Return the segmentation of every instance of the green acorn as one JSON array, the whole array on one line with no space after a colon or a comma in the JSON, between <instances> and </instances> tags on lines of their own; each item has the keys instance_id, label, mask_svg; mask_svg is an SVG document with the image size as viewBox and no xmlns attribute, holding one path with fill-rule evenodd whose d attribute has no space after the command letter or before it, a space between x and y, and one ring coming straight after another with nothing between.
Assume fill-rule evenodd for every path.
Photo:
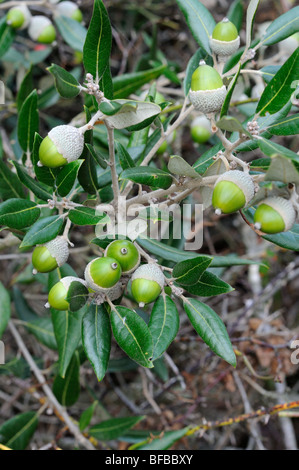
<instances>
[{"instance_id":1,"label":"green acorn","mask_svg":"<svg viewBox=\"0 0 299 470\"><path fill-rule=\"evenodd\" d=\"M139 266L140 262L140 255L138 250L132 241L124 240L115 240L108 245L105 251L104 257L105 256L113 258L118 261L121 267L123 274L130 274Z\"/></svg>"},{"instance_id":2,"label":"green acorn","mask_svg":"<svg viewBox=\"0 0 299 470\"><path fill-rule=\"evenodd\" d=\"M256 229L261 231L265 233L272 234L283 232L290 230L294 224L296 219L296 213L294 208L291 202L281 197L270 197L260 202L258 207L255 212L254 217L254 225Z\"/></svg>"},{"instance_id":3,"label":"green acorn","mask_svg":"<svg viewBox=\"0 0 299 470\"><path fill-rule=\"evenodd\" d=\"M210 38L210 46L212 50L215 54L219 56L219 60L222 62L224 61L235 52L237 51L240 45L240 38L237 29L233 23L226 18L225 18L216 25Z\"/></svg>"},{"instance_id":4,"label":"green acorn","mask_svg":"<svg viewBox=\"0 0 299 470\"><path fill-rule=\"evenodd\" d=\"M150 263L141 266L136 270L132 276L131 281L132 281L131 288L132 294L134 298L138 303L140 307L144 307L144 305L153 302L160 294L163 288L165 283L164 276L160 268L154 263Z\"/></svg>"},{"instance_id":5,"label":"green acorn","mask_svg":"<svg viewBox=\"0 0 299 470\"><path fill-rule=\"evenodd\" d=\"M90 262L86 267L84 275L86 281L88 286L89 287L96 292L99 293L107 291L117 284L120 279L122 272L121 266L119 262L115 259L110 257L100 257L102 258L97 258Z\"/></svg>"},{"instance_id":6,"label":"green acorn","mask_svg":"<svg viewBox=\"0 0 299 470\"><path fill-rule=\"evenodd\" d=\"M217 112L221 109L226 96L226 88L223 84L222 78L217 71L213 67L206 65L205 61L201 60L199 66L192 75L191 82L190 99L195 109L200 111L205 114Z\"/></svg>"},{"instance_id":7,"label":"green acorn","mask_svg":"<svg viewBox=\"0 0 299 470\"><path fill-rule=\"evenodd\" d=\"M33 40L45 44L50 44L54 42L56 38L56 31L50 19L46 17L41 15L36 16L32 17L28 30L29 37Z\"/></svg>"},{"instance_id":8,"label":"green acorn","mask_svg":"<svg viewBox=\"0 0 299 470\"><path fill-rule=\"evenodd\" d=\"M32 257L32 263L34 267L33 273L36 274L37 272L44 273L50 272L66 263L69 255L69 250L67 241L63 237L59 236L43 245L36 246L33 252Z\"/></svg>"},{"instance_id":9,"label":"green acorn","mask_svg":"<svg viewBox=\"0 0 299 470\"><path fill-rule=\"evenodd\" d=\"M63 278L51 288L49 293L48 300L46 307L51 307L57 310L63 311L68 310L73 311L77 311L81 309L85 304L87 300L89 294L86 283L85 281L76 277L72 276L68 276ZM70 290L72 284L71 300L69 301L67 300Z\"/></svg>"},{"instance_id":10,"label":"green acorn","mask_svg":"<svg viewBox=\"0 0 299 470\"><path fill-rule=\"evenodd\" d=\"M238 170L232 170L221 175L217 180L214 187L212 198L212 202L213 206L216 210L216 214L219 215L222 213L226 214L234 212L239 210L248 204L254 196L254 184L250 175Z\"/></svg>"},{"instance_id":11,"label":"green acorn","mask_svg":"<svg viewBox=\"0 0 299 470\"><path fill-rule=\"evenodd\" d=\"M43 139L39 149L39 160L38 165L53 168L59 167L76 160L81 156L84 146L84 137L78 128L68 125L61 125L54 128L49 132L48 136Z\"/></svg>"},{"instance_id":12,"label":"green acorn","mask_svg":"<svg viewBox=\"0 0 299 470\"><path fill-rule=\"evenodd\" d=\"M71 18L76 21L81 22L82 22L83 16L81 11L76 4L70 1L61 1L63 2L59 3L55 9L55 13L59 15L64 16Z\"/></svg>"},{"instance_id":13,"label":"green acorn","mask_svg":"<svg viewBox=\"0 0 299 470\"><path fill-rule=\"evenodd\" d=\"M192 122L190 126L191 137L193 141L197 143L202 144L208 141L212 134L210 121L208 120L206 116L202 115L197 117L192 121Z\"/></svg>"},{"instance_id":14,"label":"green acorn","mask_svg":"<svg viewBox=\"0 0 299 470\"><path fill-rule=\"evenodd\" d=\"M12 28L21 30L26 28L30 22L31 18L31 14L29 10L26 5L21 5L12 8L8 11L6 19L7 24L11 26Z\"/></svg>"}]
</instances>

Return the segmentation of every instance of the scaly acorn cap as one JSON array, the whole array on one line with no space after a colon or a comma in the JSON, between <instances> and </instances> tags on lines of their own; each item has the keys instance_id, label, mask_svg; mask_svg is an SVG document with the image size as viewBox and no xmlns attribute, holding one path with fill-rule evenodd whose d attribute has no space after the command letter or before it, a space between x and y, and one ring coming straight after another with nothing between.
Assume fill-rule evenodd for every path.
<instances>
[{"instance_id":1,"label":"scaly acorn cap","mask_svg":"<svg viewBox=\"0 0 299 470\"><path fill-rule=\"evenodd\" d=\"M56 31L50 19L45 16L39 15L32 17L28 30L28 34L33 41L37 41L46 44L51 44L56 38Z\"/></svg>"},{"instance_id":2,"label":"scaly acorn cap","mask_svg":"<svg viewBox=\"0 0 299 470\"><path fill-rule=\"evenodd\" d=\"M134 272L131 279L132 283L132 292L133 296L138 303L140 307L144 307L145 304L154 301L158 296L161 292L165 284L164 275L161 270L157 265L153 263L142 265Z\"/></svg>"},{"instance_id":3,"label":"scaly acorn cap","mask_svg":"<svg viewBox=\"0 0 299 470\"><path fill-rule=\"evenodd\" d=\"M229 213L234 212L249 204L254 196L255 189L253 181L249 174L238 170L232 170L222 174L216 181L214 186L212 202L218 216L222 213Z\"/></svg>"},{"instance_id":4,"label":"scaly acorn cap","mask_svg":"<svg viewBox=\"0 0 299 470\"><path fill-rule=\"evenodd\" d=\"M40 166L44 165L50 167L55 167L62 166L78 159L82 154L84 147L84 137L78 128L68 125L62 125L55 127L49 132L47 137L43 139L39 149L39 158L40 160L38 164Z\"/></svg>"},{"instance_id":5,"label":"scaly acorn cap","mask_svg":"<svg viewBox=\"0 0 299 470\"><path fill-rule=\"evenodd\" d=\"M101 257L93 260L87 265L85 269L84 276L88 286L97 293L105 292L106 293L113 287L117 284L121 276L122 272L121 267L119 262L113 258L109 257Z\"/></svg>"},{"instance_id":6,"label":"scaly acorn cap","mask_svg":"<svg viewBox=\"0 0 299 470\"><path fill-rule=\"evenodd\" d=\"M70 1L63 1L59 3L55 9L55 13L64 16L71 18L79 22L81 22L83 18L82 12L81 11L75 3Z\"/></svg>"},{"instance_id":7,"label":"scaly acorn cap","mask_svg":"<svg viewBox=\"0 0 299 470\"><path fill-rule=\"evenodd\" d=\"M190 100L196 110L198 110L205 114L216 112L220 110L224 102L227 92L220 75L213 67L206 65L205 61L201 59L199 66L192 75L190 93L189 91Z\"/></svg>"},{"instance_id":8,"label":"scaly acorn cap","mask_svg":"<svg viewBox=\"0 0 299 470\"><path fill-rule=\"evenodd\" d=\"M22 30L26 28L29 24L31 19L31 14L27 6L25 5L20 5L10 9L7 14L6 22L14 28L17 29Z\"/></svg>"},{"instance_id":9,"label":"scaly acorn cap","mask_svg":"<svg viewBox=\"0 0 299 470\"><path fill-rule=\"evenodd\" d=\"M34 249L32 257L32 261L34 268L33 273L35 274L38 272L49 272L65 264L69 256L69 250L67 240L61 236L59 236L49 242L48 242L43 245L39 245Z\"/></svg>"},{"instance_id":10,"label":"scaly acorn cap","mask_svg":"<svg viewBox=\"0 0 299 470\"><path fill-rule=\"evenodd\" d=\"M66 276L54 285L50 290L48 298L48 303L44 306L47 308L52 307L58 310L68 310L70 306L69 302L66 299L69 289L70 285L74 282L78 282L82 284L86 289L86 298L88 293L86 281L82 279L72 276ZM87 301L85 300L83 304Z\"/></svg>"},{"instance_id":11,"label":"scaly acorn cap","mask_svg":"<svg viewBox=\"0 0 299 470\"><path fill-rule=\"evenodd\" d=\"M290 230L294 224L296 219L296 212L291 201L288 200L281 197L270 197L265 199L260 202L256 211L254 215L254 227L262 232L271 234L283 232Z\"/></svg>"},{"instance_id":12,"label":"scaly acorn cap","mask_svg":"<svg viewBox=\"0 0 299 470\"><path fill-rule=\"evenodd\" d=\"M210 38L210 46L213 52L218 55L221 62L226 60L228 56L230 56L237 51L240 45L240 38L237 29L233 23L226 18L224 18L221 22L216 25Z\"/></svg>"}]
</instances>

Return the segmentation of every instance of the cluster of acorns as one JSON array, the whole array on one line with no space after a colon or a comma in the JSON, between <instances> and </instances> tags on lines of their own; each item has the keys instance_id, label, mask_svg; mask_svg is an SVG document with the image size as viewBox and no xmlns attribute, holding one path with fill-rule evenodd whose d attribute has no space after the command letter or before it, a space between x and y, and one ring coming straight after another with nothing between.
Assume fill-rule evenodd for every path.
<instances>
[{"instance_id":1,"label":"cluster of acorns","mask_svg":"<svg viewBox=\"0 0 299 470\"><path fill-rule=\"evenodd\" d=\"M28 28L28 36L34 41L44 44L50 44L54 42L56 38L56 31L54 25L48 17L41 15L32 16L26 4L21 5L21 4L10 9L7 14L6 20L7 24L11 26L14 29L22 30ZM76 21L82 22L83 16L81 11L76 4L70 1L63 1L53 7L53 13L56 15L65 16L71 18ZM52 0L51 3L58 3L59 0Z\"/></svg>"},{"instance_id":2,"label":"cluster of acorns","mask_svg":"<svg viewBox=\"0 0 299 470\"><path fill-rule=\"evenodd\" d=\"M212 197L212 203L215 209L216 214L219 215L222 213L227 214L237 211L249 205L253 198L255 193L255 189L253 181L249 174L238 170L231 170L219 176L215 184ZM268 197L260 202L254 214L254 227L264 233L273 234L290 230L294 224L296 219L296 212L291 201L281 197Z\"/></svg>"},{"instance_id":3,"label":"cluster of acorns","mask_svg":"<svg viewBox=\"0 0 299 470\"><path fill-rule=\"evenodd\" d=\"M250 175L242 171L231 170L220 176L216 182L213 190L212 203L218 215L222 213L227 214L240 210L251 202L255 193L254 183ZM206 116L220 111L226 97L227 91L220 75L216 69L208 65L202 60L192 76L191 81L190 99L195 109L202 112ZM291 201L280 197L270 197L260 202L254 216L254 225L256 229L269 234L273 234L290 230L296 219L296 212ZM216 25L210 38L210 46L212 51L218 58L218 62L225 62L239 48L240 40L236 26L225 17L221 22ZM201 127L194 121L191 128L193 141L200 143L206 141L209 136L209 129L205 123L205 129ZM258 132L257 123L249 123L249 130L255 136Z\"/></svg>"},{"instance_id":4,"label":"cluster of acorns","mask_svg":"<svg viewBox=\"0 0 299 470\"><path fill-rule=\"evenodd\" d=\"M50 289L47 306L59 310L71 310L69 295L70 287L74 281L79 283L80 293L76 292L72 295L82 298L80 302L76 302L76 311L85 304L90 293L94 294L95 299L100 303L106 300L106 296L112 301L119 299L123 295L125 285L131 280L131 292L133 297L141 307L156 300L164 286L165 280L161 269L154 263L140 265L140 254L134 243L128 240L114 240L107 247L103 256L93 259L86 267L84 274L84 279L68 276L63 278ZM35 273L39 272L44 273L50 272L66 263L69 253L67 241L59 235L56 239L35 248L32 257L32 262Z\"/></svg>"}]
</instances>

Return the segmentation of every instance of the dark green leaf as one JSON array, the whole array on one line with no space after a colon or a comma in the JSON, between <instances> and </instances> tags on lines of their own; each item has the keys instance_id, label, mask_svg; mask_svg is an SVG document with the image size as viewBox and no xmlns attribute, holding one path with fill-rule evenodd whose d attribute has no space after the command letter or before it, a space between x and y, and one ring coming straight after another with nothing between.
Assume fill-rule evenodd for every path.
<instances>
[{"instance_id":1,"label":"dark green leaf","mask_svg":"<svg viewBox=\"0 0 299 470\"><path fill-rule=\"evenodd\" d=\"M154 347L153 361L154 361L162 355L167 349L176 336L179 328L179 316L177 308L172 299L168 296L161 295L156 301L153 307L148 327L152 336Z\"/></svg>"},{"instance_id":2,"label":"dark green leaf","mask_svg":"<svg viewBox=\"0 0 299 470\"><path fill-rule=\"evenodd\" d=\"M149 368L153 367L152 361L153 353L153 341L148 327L142 318L135 312L125 307L119 306L114 306L111 311L111 325L114 337L119 346L125 351L128 356L136 362L144 367Z\"/></svg>"},{"instance_id":3,"label":"dark green leaf","mask_svg":"<svg viewBox=\"0 0 299 470\"><path fill-rule=\"evenodd\" d=\"M99 402L96 400L91 404L93 405L89 406L86 410L84 410L80 417L79 424L79 428L81 432L85 430L88 425L89 425L94 413L97 406Z\"/></svg>"},{"instance_id":4,"label":"dark green leaf","mask_svg":"<svg viewBox=\"0 0 299 470\"><path fill-rule=\"evenodd\" d=\"M279 155L288 158L294 162L299 163L299 155L285 147L272 141L268 140L264 138L260 138L258 141L259 148L260 148L262 152L268 156L273 157Z\"/></svg>"},{"instance_id":5,"label":"dark green leaf","mask_svg":"<svg viewBox=\"0 0 299 470\"><path fill-rule=\"evenodd\" d=\"M107 161L97 152L91 144L85 143L87 144L85 144L90 154L93 158L96 163L100 165L103 169L106 169L108 165L107 166Z\"/></svg>"},{"instance_id":6,"label":"dark green leaf","mask_svg":"<svg viewBox=\"0 0 299 470\"><path fill-rule=\"evenodd\" d=\"M80 382L79 378L80 364L79 356L78 352L75 352L66 371L64 379L58 375L55 378L53 385L53 392L57 399L62 405L67 407L71 406L76 403L79 397L80 391Z\"/></svg>"},{"instance_id":7,"label":"dark green leaf","mask_svg":"<svg viewBox=\"0 0 299 470\"><path fill-rule=\"evenodd\" d=\"M112 35L110 21L105 6L101 0L95 0L92 17L88 30L83 51L83 61L86 72L91 73L96 81L97 82L101 79L108 65L111 51Z\"/></svg>"},{"instance_id":8,"label":"dark green leaf","mask_svg":"<svg viewBox=\"0 0 299 470\"><path fill-rule=\"evenodd\" d=\"M230 83L228 87L226 96L223 104L221 110L220 114L220 118L221 118L226 115L227 115L232 96L240 74L241 68L241 61L238 68L238 69Z\"/></svg>"},{"instance_id":9,"label":"dark green leaf","mask_svg":"<svg viewBox=\"0 0 299 470\"><path fill-rule=\"evenodd\" d=\"M60 216L56 215L40 219L32 226L26 234L20 246L23 248L45 243L55 238L59 233L64 221Z\"/></svg>"},{"instance_id":10,"label":"dark green leaf","mask_svg":"<svg viewBox=\"0 0 299 470\"><path fill-rule=\"evenodd\" d=\"M158 450L165 450L169 449L179 440L185 436L189 428L187 427L182 429L174 431L168 431L164 432L161 436L153 439L149 436L149 442L141 445L136 448L139 450L145 450L149 451Z\"/></svg>"},{"instance_id":11,"label":"dark green leaf","mask_svg":"<svg viewBox=\"0 0 299 470\"><path fill-rule=\"evenodd\" d=\"M288 101L296 89L296 85L299 74L299 47L294 52L278 71L266 87L261 97L256 110L262 117L267 113L273 114L279 111Z\"/></svg>"},{"instance_id":12,"label":"dark green leaf","mask_svg":"<svg viewBox=\"0 0 299 470\"><path fill-rule=\"evenodd\" d=\"M286 38L298 32L299 30L299 6L295 6L297 7L291 9L277 18L270 24L261 40L261 45L271 45L281 41Z\"/></svg>"},{"instance_id":13,"label":"dark green leaf","mask_svg":"<svg viewBox=\"0 0 299 470\"><path fill-rule=\"evenodd\" d=\"M1 443L10 448L14 450L24 450L28 446L29 442L35 431L37 427L38 423L38 415L32 411L22 413L15 416L2 424L0 428Z\"/></svg>"},{"instance_id":14,"label":"dark green leaf","mask_svg":"<svg viewBox=\"0 0 299 470\"><path fill-rule=\"evenodd\" d=\"M27 72L20 86L17 97L17 106L19 112L21 108L26 99L33 89L33 82L32 69L32 65Z\"/></svg>"},{"instance_id":15,"label":"dark green leaf","mask_svg":"<svg viewBox=\"0 0 299 470\"><path fill-rule=\"evenodd\" d=\"M24 198L25 196L22 185L19 179L6 165L1 159L0 161L0 197L4 200L11 198Z\"/></svg>"},{"instance_id":16,"label":"dark green leaf","mask_svg":"<svg viewBox=\"0 0 299 470\"><path fill-rule=\"evenodd\" d=\"M81 336L81 331L82 311L74 313L66 311L58 311L51 308L52 319L55 335L58 347L59 357L59 375L63 378L65 377L68 366L77 347Z\"/></svg>"},{"instance_id":17,"label":"dark green leaf","mask_svg":"<svg viewBox=\"0 0 299 470\"><path fill-rule=\"evenodd\" d=\"M74 50L82 52L83 50L83 45L85 41L87 32L84 26L79 23L79 22L67 17L63 16L55 16L55 23L57 27L65 42Z\"/></svg>"},{"instance_id":18,"label":"dark green leaf","mask_svg":"<svg viewBox=\"0 0 299 470\"><path fill-rule=\"evenodd\" d=\"M72 223L76 225L96 225L99 223L104 224L108 223L109 219L107 215L105 214L97 214L97 211L94 209L81 206L83 207L76 207L70 211L68 216Z\"/></svg>"},{"instance_id":19,"label":"dark green leaf","mask_svg":"<svg viewBox=\"0 0 299 470\"><path fill-rule=\"evenodd\" d=\"M75 183L80 168L84 160L80 159L75 161L71 162L64 166L62 170L58 174L56 180L56 188L59 195L63 197L68 195Z\"/></svg>"},{"instance_id":20,"label":"dark green leaf","mask_svg":"<svg viewBox=\"0 0 299 470\"><path fill-rule=\"evenodd\" d=\"M195 39L198 43L204 50L210 54L210 48L209 39L212 33L216 23L213 17L206 7L201 3L197 0L177 0L178 5L184 15L188 25Z\"/></svg>"},{"instance_id":21,"label":"dark green leaf","mask_svg":"<svg viewBox=\"0 0 299 470\"><path fill-rule=\"evenodd\" d=\"M187 291L191 294L196 295L203 297L214 296L230 292L234 289L228 284L220 279L214 274L210 272L206 271L194 285L190 285L184 286Z\"/></svg>"},{"instance_id":22,"label":"dark green leaf","mask_svg":"<svg viewBox=\"0 0 299 470\"><path fill-rule=\"evenodd\" d=\"M279 120L274 124L269 126L267 129L271 134L276 135L295 135L299 134L299 113L292 115Z\"/></svg>"},{"instance_id":23,"label":"dark green leaf","mask_svg":"<svg viewBox=\"0 0 299 470\"><path fill-rule=\"evenodd\" d=\"M6 201L0 204L0 225L4 225L11 228L20 229L31 226L38 219L40 215L40 209L36 207L36 203L29 200L23 199L17 199L13 198Z\"/></svg>"},{"instance_id":24,"label":"dark green leaf","mask_svg":"<svg viewBox=\"0 0 299 470\"><path fill-rule=\"evenodd\" d=\"M110 354L111 344L111 331L109 315L104 305L96 306L98 305L91 305L89 309L84 315L82 323L82 342L86 355L92 366L99 381L103 379L107 371Z\"/></svg>"},{"instance_id":25,"label":"dark green leaf","mask_svg":"<svg viewBox=\"0 0 299 470\"><path fill-rule=\"evenodd\" d=\"M129 416L131 417L117 418L111 419L103 421L99 424L93 426L87 431L91 436L101 441L112 440L117 439L120 437L135 425L143 419L143 416Z\"/></svg>"},{"instance_id":26,"label":"dark green leaf","mask_svg":"<svg viewBox=\"0 0 299 470\"><path fill-rule=\"evenodd\" d=\"M68 291L68 293L66 299L69 304L69 309L71 312L75 312L79 310L86 304L88 297L89 293L87 288L82 282L73 280L70 285Z\"/></svg>"},{"instance_id":27,"label":"dark green leaf","mask_svg":"<svg viewBox=\"0 0 299 470\"><path fill-rule=\"evenodd\" d=\"M210 307L195 299L184 299L184 308L192 325L198 334L209 347L212 351L230 364L236 367L236 358L227 332L223 322L220 318Z\"/></svg>"},{"instance_id":28,"label":"dark green leaf","mask_svg":"<svg viewBox=\"0 0 299 470\"><path fill-rule=\"evenodd\" d=\"M24 166L19 163L15 161L13 161L13 163L17 171L17 174L19 178L26 187L31 191L40 199L44 201L49 201L47 200L52 199L52 194L45 189L42 184L37 181L30 176L25 169Z\"/></svg>"},{"instance_id":29,"label":"dark green leaf","mask_svg":"<svg viewBox=\"0 0 299 470\"><path fill-rule=\"evenodd\" d=\"M0 300L1 298L0 307L0 339L5 331L10 318L11 313L10 302L10 297L8 292L5 288L1 282L0 283Z\"/></svg>"},{"instance_id":30,"label":"dark green leaf","mask_svg":"<svg viewBox=\"0 0 299 470\"><path fill-rule=\"evenodd\" d=\"M39 131L39 117L37 109L37 102L38 98L36 90L33 90L27 98L23 104L19 113L18 122L18 138L20 145L24 152L32 151L35 133Z\"/></svg>"},{"instance_id":31,"label":"dark green leaf","mask_svg":"<svg viewBox=\"0 0 299 470\"><path fill-rule=\"evenodd\" d=\"M138 90L144 85L159 77L162 74L166 67L165 65L161 65L156 68L140 72L136 72L132 73L124 74L117 76L113 79L114 94L114 98L127 98L131 94Z\"/></svg>"},{"instance_id":32,"label":"dark green leaf","mask_svg":"<svg viewBox=\"0 0 299 470\"><path fill-rule=\"evenodd\" d=\"M133 160L128 152L125 148L120 142L116 142L116 147L119 160L123 170L125 170L129 168L133 168L136 166Z\"/></svg>"},{"instance_id":33,"label":"dark green leaf","mask_svg":"<svg viewBox=\"0 0 299 470\"><path fill-rule=\"evenodd\" d=\"M177 283L183 286L191 286L197 283L211 263L212 261L212 257L206 256L199 256L195 258L183 261L175 265L174 269L172 274L175 279Z\"/></svg>"},{"instance_id":34,"label":"dark green leaf","mask_svg":"<svg viewBox=\"0 0 299 470\"><path fill-rule=\"evenodd\" d=\"M234 23L237 28L239 32L242 26L242 22L244 13L244 7L243 0L235 0L230 6L226 16L230 21Z\"/></svg>"},{"instance_id":35,"label":"dark green leaf","mask_svg":"<svg viewBox=\"0 0 299 470\"><path fill-rule=\"evenodd\" d=\"M7 25L6 21L6 17L4 17L0 23L0 57L2 57L8 50L13 42L13 41L15 37L15 31L11 26Z\"/></svg>"},{"instance_id":36,"label":"dark green leaf","mask_svg":"<svg viewBox=\"0 0 299 470\"><path fill-rule=\"evenodd\" d=\"M79 84L75 77L64 69L57 65L53 64L46 69L54 76L56 89L62 97L67 98L73 98L77 96L80 92Z\"/></svg>"},{"instance_id":37,"label":"dark green leaf","mask_svg":"<svg viewBox=\"0 0 299 470\"><path fill-rule=\"evenodd\" d=\"M172 183L173 179L171 175L163 170L157 169L150 167L137 167L133 168L129 168L121 173L120 180L128 179L136 183L141 184L147 185L156 188L161 188L166 189L170 187Z\"/></svg>"}]
</instances>

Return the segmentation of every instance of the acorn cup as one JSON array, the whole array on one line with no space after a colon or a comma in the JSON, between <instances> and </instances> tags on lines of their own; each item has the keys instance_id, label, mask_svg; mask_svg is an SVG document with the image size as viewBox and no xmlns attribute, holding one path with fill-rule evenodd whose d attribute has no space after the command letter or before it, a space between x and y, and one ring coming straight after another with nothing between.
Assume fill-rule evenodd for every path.
<instances>
[{"instance_id":1,"label":"acorn cup","mask_svg":"<svg viewBox=\"0 0 299 470\"><path fill-rule=\"evenodd\" d=\"M217 71L213 67L206 65L205 61L201 60L199 66L192 75L191 82L191 89L189 94L191 102L196 110L198 110L207 115L208 114L220 111L225 99L227 93L221 77Z\"/></svg>"},{"instance_id":2,"label":"acorn cup","mask_svg":"<svg viewBox=\"0 0 299 470\"><path fill-rule=\"evenodd\" d=\"M227 214L232 213L239 210L248 204L254 196L254 184L252 179L249 174L243 172L238 170L234 170L223 173L217 180L214 187L212 198L212 203L216 214L219 215L222 213Z\"/></svg>"},{"instance_id":3,"label":"acorn cup","mask_svg":"<svg viewBox=\"0 0 299 470\"><path fill-rule=\"evenodd\" d=\"M29 25L28 32L29 35L32 40L44 44L51 44L55 41L56 37L56 31L50 19L46 17L41 15L37 15L32 18Z\"/></svg>"},{"instance_id":4,"label":"acorn cup","mask_svg":"<svg viewBox=\"0 0 299 470\"><path fill-rule=\"evenodd\" d=\"M50 272L66 263L68 258L69 254L68 242L61 236L59 236L43 245L36 246L33 252L32 257L32 263L34 267L33 274L35 274L38 272L42 273L46 273Z\"/></svg>"},{"instance_id":5,"label":"acorn cup","mask_svg":"<svg viewBox=\"0 0 299 470\"><path fill-rule=\"evenodd\" d=\"M89 294L86 282L79 278L72 276L68 276L63 278L51 288L49 294L48 298L48 302L45 306L46 308L51 307L57 310L62 311L68 310L71 311L78 311L85 305L88 298Z\"/></svg>"},{"instance_id":6,"label":"acorn cup","mask_svg":"<svg viewBox=\"0 0 299 470\"><path fill-rule=\"evenodd\" d=\"M210 46L213 52L217 55L220 62L225 62L226 59L237 51L240 45L240 38L236 26L226 18L224 18L221 22L217 23L214 29L210 38Z\"/></svg>"},{"instance_id":7,"label":"acorn cup","mask_svg":"<svg viewBox=\"0 0 299 470\"><path fill-rule=\"evenodd\" d=\"M12 27L12 28L22 30L26 28L29 24L31 19L31 14L27 6L25 5L20 5L10 9L7 14L6 21L6 23Z\"/></svg>"},{"instance_id":8,"label":"acorn cup","mask_svg":"<svg viewBox=\"0 0 299 470\"><path fill-rule=\"evenodd\" d=\"M260 202L254 214L254 226L256 229L268 234L274 234L290 230L294 224L296 219L296 212L290 200L288 200L281 197L269 197Z\"/></svg>"},{"instance_id":9,"label":"acorn cup","mask_svg":"<svg viewBox=\"0 0 299 470\"><path fill-rule=\"evenodd\" d=\"M135 245L131 241L125 240L115 240L108 245L105 251L104 257L105 256L113 258L118 261L120 265L122 270L122 274L130 274L139 266L140 262L140 255L138 250Z\"/></svg>"},{"instance_id":10,"label":"acorn cup","mask_svg":"<svg viewBox=\"0 0 299 470\"><path fill-rule=\"evenodd\" d=\"M45 137L41 143L39 150L39 159L38 166L44 166L54 168L66 165L66 164L76 160L81 156L84 148L84 137L78 128L68 125L61 125L54 128L49 132L47 137Z\"/></svg>"},{"instance_id":11,"label":"acorn cup","mask_svg":"<svg viewBox=\"0 0 299 470\"><path fill-rule=\"evenodd\" d=\"M79 23L82 22L83 16L81 11L75 3L70 1L63 1L59 3L55 9L55 13L59 15L64 16L71 18Z\"/></svg>"},{"instance_id":12,"label":"acorn cup","mask_svg":"<svg viewBox=\"0 0 299 470\"><path fill-rule=\"evenodd\" d=\"M116 259L109 257L103 257L101 258L97 258L91 261L86 267L84 275L87 284L94 292L99 293L109 293L109 290L117 284L122 274L121 264Z\"/></svg>"},{"instance_id":13,"label":"acorn cup","mask_svg":"<svg viewBox=\"0 0 299 470\"><path fill-rule=\"evenodd\" d=\"M149 264L142 265L133 273L131 280L132 281L131 288L132 294L134 298L138 303L141 308L157 299L158 296L160 295L165 283L164 275L161 270L156 264L151 263Z\"/></svg>"}]
</instances>

